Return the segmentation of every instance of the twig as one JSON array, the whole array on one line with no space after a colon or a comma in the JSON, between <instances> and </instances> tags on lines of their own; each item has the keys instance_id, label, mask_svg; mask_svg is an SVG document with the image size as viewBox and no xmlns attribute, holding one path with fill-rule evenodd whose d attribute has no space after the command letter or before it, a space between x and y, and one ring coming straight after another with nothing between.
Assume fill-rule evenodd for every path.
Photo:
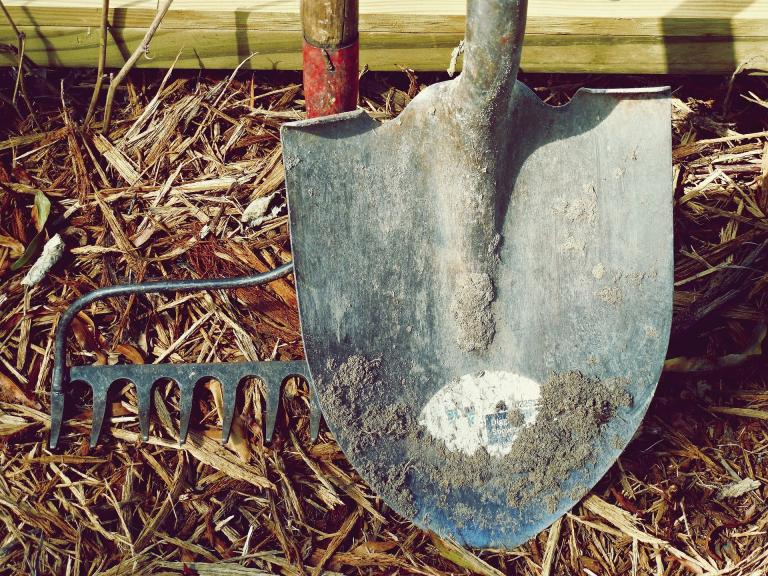
<instances>
[{"instance_id":1,"label":"twig","mask_svg":"<svg viewBox=\"0 0 768 576\"><path fill-rule=\"evenodd\" d=\"M18 28L2 0L0 0L0 8L4 14L18 40L17 54L18 62L17 76L11 102L15 104L17 95L20 91L32 117L33 121L37 124L37 120L28 95L24 81L23 73L24 65L24 58L26 39L25 33Z\"/></svg>"},{"instance_id":2,"label":"twig","mask_svg":"<svg viewBox=\"0 0 768 576\"><path fill-rule=\"evenodd\" d=\"M103 125L102 132L106 134L109 129L111 118L112 107L115 94L117 88L141 56L147 54L150 42L170 7L173 0L164 0L159 8L154 19L140 44L125 63L116 76L111 80L106 99Z\"/></svg>"},{"instance_id":3,"label":"twig","mask_svg":"<svg viewBox=\"0 0 768 576\"><path fill-rule=\"evenodd\" d=\"M559 518L550 528L548 536L542 564L541 576L551 576L556 560L557 547L559 542L562 522L563 518Z\"/></svg>"},{"instance_id":4,"label":"twig","mask_svg":"<svg viewBox=\"0 0 768 576\"><path fill-rule=\"evenodd\" d=\"M106 59L107 41L108 32L109 0L103 0L102 9L101 35L100 40L97 76L91 100L84 121L84 126L88 125L93 117L102 86Z\"/></svg>"},{"instance_id":5,"label":"twig","mask_svg":"<svg viewBox=\"0 0 768 576\"><path fill-rule=\"evenodd\" d=\"M19 63L17 71L16 81L12 95L12 101L15 102L19 92L21 84L23 83L23 64L26 42L26 37L24 32L18 32L17 36L19 44L18 49L18 59Z\"/></svg>"},{"instance_id":6,"label":"twig","mask_svg":"<svg viewBox=\"0 0 768 576\"><path fill-rule=\"evenodd\" d=\"M10 14L4 4L2 0L0 0L0 8L3 12L13 31L16 36L19 43L17 50L17 55L19 59L18 73L12 97L12 102L15 103L19 88L20 80L22 73L22 64L25 41L25 34L19 30Z\"/></svg>"}]
</instances>

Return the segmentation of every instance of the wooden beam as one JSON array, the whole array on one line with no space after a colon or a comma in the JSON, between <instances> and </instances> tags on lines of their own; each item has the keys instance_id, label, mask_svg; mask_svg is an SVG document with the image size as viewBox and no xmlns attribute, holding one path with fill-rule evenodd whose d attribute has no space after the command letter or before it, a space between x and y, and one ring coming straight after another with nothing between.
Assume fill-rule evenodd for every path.
<instances>
[{"instance_id":1,"label":"wooden beam","mask_svg":"<svg viewBox=\"0 0 768 576\"><path fill-rule=\"evenodd\" d=\"M750 69L768 69L768 0L531 0L522 68L531 72L680 73L730 73L740 66ZM180 68L232 68L254 52L258 53L248 64L255 69L298 69L301 65L301 29L298 0L240 0L234 4L219 0L176 0L151 45L150 59L142 59L137 66L167 68L181 49ZM392 70L401 65L421 70L442 70L447 67L451 51L463 36L465 2L460 0L360 0L361 63L374 70ZM95 67L97 60L101 0L3 0L17 25L27 34L26 56L41 66ZM119 67L142 38L155 13L156 0L112 0L110 4L111 41L107 62L109 67ZM16 40L6 22L0 22L0 44L14 45ZM16 57L0 49L0 64L13 65Z\"/></svg>"}]
</instances>

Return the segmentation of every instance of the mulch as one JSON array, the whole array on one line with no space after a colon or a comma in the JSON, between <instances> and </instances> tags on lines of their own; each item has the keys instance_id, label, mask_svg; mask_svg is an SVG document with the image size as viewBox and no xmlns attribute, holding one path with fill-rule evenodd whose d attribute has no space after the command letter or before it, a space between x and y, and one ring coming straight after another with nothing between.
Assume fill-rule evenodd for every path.
<instances>
[{"instance_id":1,"label":"mulch","mask_svg":"<svg viewBox=\"0 0 768 576\"><path fill-rule=\"evenodd\" d=\"M307 385L296 380L287 384L274 441L265 445L258 382L243 386L231 442L219 445L218 384L209 382L196 397L192 432L186 445L177 447L179 391L171 383L156 386L150 442L140 443L135 394L130 385L116 385L110 398L111 420L98 447L89 450L90 400L88 387L72 387L67 402L67 418L59 450L47 449L53 330L68 304L94 288L155 278L197 278L251 274L291 261L279 132L281 123L303 117L300 77L289 73L133 72L120 88L109 132L100 133L101 108L90 126L82 126L93 86L94 71L39 71L25 82L33 109L20 97L13 103L14 73L0 70L0 546L0 574L197 574L202 575L405 574L756 575L768 572L768 395L764 346L768 301L768 85L764 79L531 76L524 78L547 103L564 104L580 86L673 84L675 254L675 313L669 357L655 401L630 447L587 497L547 531L515 550L467 550L398 518L358 477L325 427L316 443L309 441ZM224 291L113 298L90 306L75 320L68 348L70 364L301 359L301 339L293 278L260 287ZM360 106L382 122L397 115L424 86L445 76L404 72L364 74ZM64 254L34 287L21 284L47 240L57 233L65 244ZM243 211L257 199L271 197L265 219L254 226L243 221Z\"/></svg>"}]
</instances>

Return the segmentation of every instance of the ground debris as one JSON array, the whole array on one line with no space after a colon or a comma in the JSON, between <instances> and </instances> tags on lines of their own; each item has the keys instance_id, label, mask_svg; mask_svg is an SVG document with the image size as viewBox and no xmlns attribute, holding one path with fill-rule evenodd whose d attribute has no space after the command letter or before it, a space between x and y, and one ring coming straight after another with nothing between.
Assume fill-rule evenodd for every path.
<instances>
[{"instance_id":1,"label":"ground debris","mask_svg":"<svg viewBox=\"0 0 768 576\"><path fill-rule=\"evenodd\" d=\"M64 242L59 234L55 234L44 244L42 253L28 271L21 281L21 285L26 286L34 286L40 283L63 255L65 248Z\"/></svg>"},{"instance_id":2,"label":"ground debris","mask_svg":"<svg viewBox=\"0 0 768 576\"><path fill-rule=\"evenodd\" d=\"M744 576L768 572L763 485L715 503L718 492L736 485L733 478L768 479L768 400L764 354L737 365L715 361L751 349L753 327L766 320L767 254L759 249L768 237L765 84L757 78L735 77L729 106L723 103L730 84L713 78L664 80L675 85L674 115L676 290L671 358L705 359L714 369L704 372L690 365L665 376L644 424L627 451L589 496L551 531L510 552L463 550L402 521L363 483L326 430L314 446L307 441L306 389L289 382L273 447L263 445L261 402L254 382L244 386L241 400L244 435L251 447L248 463L216 441L218 416L212 396L203 394L197 401L192 449L179 450L172 437L178 421L178 391L167 383L156 387L150 444L139 443L135 393L130 385L114 386L111 429L96 450L88 451L89 392L73 390L61 452L49 453L47 443L52 330L66 305L95 287L149 278L231 276L269 268L291 259L286 216L279 215L255 227L242 227L242 208L258 197L284 201L278 130L284 121L302 117L300 74L240 72L230 83L228 74L174 72L160 88L164 72L137 71L122 85L107 142L78 126L92 91L95 70L28 75L28 90L42 87L34 120L10 107L15 68L0 69L0 380L6 382L0 408L0 574L86 574L93 567L110 574L205 573L310 573L323 560L327 573L360 574L403 573L442 575L464 572L540 575L545 557L550 574L722 574ZM149 362L175 345L169 361L227 361L254 358L298 359L303 355L291 279L262 288L223 293L155 296L108 300L83 311L70 344L70 363L106 361L124 345L140 351ZM45 229L62 236L69 250L32 291L20 285L29 268L9 269L37 233L32 207L37 190L50 199L53 208ZM361 105L379 119L388 119L410 100L406 76L370 72L362 78ZM565 104L581 86L613 87L630 81L613 77L541 76L528 81L549 105ZM366 430L372 438L403 434L408 425L406 400L390 408L380 429L368 413ZM190 325L215 310L200 332L177 343ZM580 207L568 214L589 220L591 212ZM428 84L445 76L419 74L420 82ZM594 276L614 273L609 261ZM60 79L68 114L61 114ZM403 469L382 472L401 479ZM580 257L576 244L562 248Z\"/></svg>"}]
</instances>

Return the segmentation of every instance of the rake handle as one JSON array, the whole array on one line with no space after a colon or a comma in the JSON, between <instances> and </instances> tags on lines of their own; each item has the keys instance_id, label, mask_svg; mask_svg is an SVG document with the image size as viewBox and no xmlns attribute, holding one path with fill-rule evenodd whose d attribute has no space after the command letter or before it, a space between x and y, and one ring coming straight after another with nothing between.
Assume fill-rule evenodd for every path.
<instances>
[{"instance_id":1,"label":"rake handle","mask_svg":"<svg viewBox=\"0 0 768 576\"><path fill-rule=\"evenodd\" d=\"M353 110L357 107L358 91L359 49L358 34L358 0L301 0L301 16L304 39L303 44L303 80L307 115L311 118L335 114Z\"/></svg>"}]
</instances>

